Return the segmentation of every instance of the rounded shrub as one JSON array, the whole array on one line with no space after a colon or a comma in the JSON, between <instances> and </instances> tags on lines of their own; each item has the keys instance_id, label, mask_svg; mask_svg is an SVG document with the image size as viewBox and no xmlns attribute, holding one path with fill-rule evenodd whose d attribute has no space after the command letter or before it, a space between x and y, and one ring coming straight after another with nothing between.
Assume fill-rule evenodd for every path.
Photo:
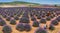
<instances>
[{"instance_id":1,"label":"rounded shrub","mask_svg":"<svg viewBox=\"0 0 60 33\"><path fill-rule=\"evenodd\" d=\"M30 14L31 18L33 15L34 14Z\"/></svg>"},{"instance_id":2,"label":"rounded shrub","mask_svg":"<svg viewBox=\"0 0 60 33\"><path fill-rule=\"evenodd\" d=\"M0 26L6 25L6 22L4 20L0 20Z\"/></svg>"},{"instance_id":3,"label":"rounded shrub","mask_svg":"<svg viewBox=\"0 0 60 33\"><path fill-rule=\"evenodd\" d=\"M22 17L19 22L22 23L29 23L30 22L29 19L30 18Z\"/></svg>"},{"instance_id":4,"label":"rounded shrub","mask_svg":"<svg viewBox=\"0 0 60 33\"><path fill-rule=\"evenodd\" d=\"M19 17L17 16L14 17L15 20L19 20Z\"/></svg>"},{"instance_id":5,"label":"rounded shrub","mask_svg":"<svg viewBox=\"0 0 60 33\"><path fill-rule=\"evenodd\" d=\"M30 24L26 24L24 25L25 31L29 32L30 30L31 32L31 28Z\"/></svg>"},{"instance_id":6,"label":"rounded shrub","mask_svg":"<svg viewBox=\"0 0 60 33\"><path fill-rule=\"evenodd\" d=\"M41 19L41 16L37 16L37 19Z\"/></svg>"},{"instance_id":7,"label":"rounded shrub","mask_svg":"<svg viewBox=\"0 0 60 33\"><path fill-rule=\"evenodd\" d=\"M32 21L36 20L36 19L33 15L31 18Z\"/></svg>"},{"instance_id":8,"label":"rounded shrub","mask_svg":"<svg viewBox=\"0 0 60 33\"><path fill-rule=\"evenodd\" d=\"M25 14L21 17L24 17L29 18L28 14Z\"/></svg>"},{"instance_id":9,"label":"rounded shrub","mask_svg":"<svg viewBox=\"0 0 60 33\"><path fill-rule=\"evenodd\" d=\"M45 18L46 14L44 13L42 13L41 17L42 15L42 18Z\"/></svg>"},{"instance_id":10,"label":"rounded shrub","mask_svg":"<svg viewBox=\"0 0 60 33\"><path fill-rule=\"evenodd\" d=\"M10 21L11 17L9 16L7 16L6 19L8 21Z\"/></svg>"},{"instance_id":11,"label":"rounded shrub","mask_svg":"<svg viewBox=\"0 0 60 33\"><path fill-rule=\"evenodd\" d=\"M10 17L14 17L14 15L10 15Z\"/></svg>"},{"instance_id":12,"label":"rounded shrub","mask_svg":"<svg viewBox=\"0 0 60 33\"><path fill-rule=\"evenodd\" d=\"M33 21L33 25L31 26L35 27L39 27L39 22L37 21Z\"/></svg>"},{"instance_id":13,"label":"rounded shrub","mask_svg":"<svg viewBox=\"0 0 60 33\"><path fill-rule=\"evenodd\" d=\"M50 25L49 30L53 31L54 29L55 31L55 27L52 25Z\"/></svg>"},{"instance_id":14,"label":"rounded shrub","mask_svg":"<svg viewBox=\"0 0 60 33\"><path fill-rule=\"evenodd\" d=\"M55 19L59 21L57 22L60 22L60 16Z\"/></svg>"},{"instance_id":15,"label":"rounded shrub","mask_svg":"<svg viewBox=\"0 0 60 33\"><path fill-rule=\"evenodd\" d=\"M47 31L45 29L41 28L38 29L34 32L37 33L47 33Z\"/></svg>"},{"instance_id":16,"label":"rounded shrub","mask_svg":"<svg viewBox=\"0 0 60 33\"><path fill-rule=\"evenodd\" d=\"M12 33L12 30L10 26L5 25L2 30L3 32L4 33Z\"/></svg>"},{"instance_id":17,"label":"rounded shrub","mask_svg":"<svg viewBox=\"0 0 60 33\"><path fill-rule=\"evenodd\" d=\"M52 15L49 17L54 18L54 16Z\"/></svg>"},{"instance_id":18,"label":"rounded shrub","mask_svg":"<svg viewBox=\"0 0 60 33\"><path fill-rule=\"evenodd\" d=\"M16 23L17 22L13 19L11 19L10 22L10 24L15 25Z\"/></svg>"},{"instance_id":19,"label":"rounded shrub","mask_svg":"<svg viewBox=\"0 0 60 33\"><path fill-rule=\"evenodd\" d=\"M46 23L46 19L43 19L43 17L40 21L40 23L44 23L45 24Z\"/></svg>"},{"instance_id":20,"label":"rounded shrub","mask_svg":"<svg viewBox=\"0 0 60 33\"><path fill-rule=\"evenodd\" d=\"M16 30L20 31L24 31L25 29L23 24L21 23L20 23L16 26Z\"/></svg>"},{"instance_id":21,"label":"rounded shrub","mask_svg":"<svg viewBox=\"0 0 60 33\"><path fill-rule=\"evenodd\" d=\"M17 16L20 17L21 16L18 12Z\"/></svg>"},{"instance_id":22,"label":"rounded shrub","mask_svg":"<svg viewBox=\"0 0 60 33\"><path fill-rule=\"evenodd\" d=\"M51 17L49 16L45 19L48 21L52 20L51 19Z\"/></svg>"},{"instance_id":23,"label":"rounded shrub","mask_svg":"<svg viewBox=\"0 0 60 33\"><path fill-rule=\"evenodd\" d=\"M58 21L56 20L52 20L51 23L53 25L58 25Z\"/></svg>"},{"instance_id":24,"label":"rounded shrub","mask_svg":"<svg viewBox=\"0 0 60 33\"><path fill-rule=\"evenodd\" d=\"M35 16L38 16L38 13L36 13Z\"/></svg>"},{"instance_id":25,"label":"rounded shrub","mask_svg":"<svg viewBox=\"0 0 60 33\"><path fill-rule=\"evenodd\" d=\"M2 16L5 18L8 16L4 15Z\"/></svg>"}]
</instances>

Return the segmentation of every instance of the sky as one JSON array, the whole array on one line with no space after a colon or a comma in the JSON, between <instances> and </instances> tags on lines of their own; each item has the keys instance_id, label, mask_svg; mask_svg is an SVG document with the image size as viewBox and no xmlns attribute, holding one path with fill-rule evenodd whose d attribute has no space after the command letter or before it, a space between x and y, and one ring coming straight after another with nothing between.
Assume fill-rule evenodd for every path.
<instances>
[{"instance_id":1,"label":"sky","mask_svg":"<svg viewBox=\"0 0 60 33\"><path fill-rule=\"evenodd\" d=\"M8 2L17 1L21 1L30 2L34 3L45 4L60 4L60 0L0 0L0 2Z\"/></svg>"}]
</instances>

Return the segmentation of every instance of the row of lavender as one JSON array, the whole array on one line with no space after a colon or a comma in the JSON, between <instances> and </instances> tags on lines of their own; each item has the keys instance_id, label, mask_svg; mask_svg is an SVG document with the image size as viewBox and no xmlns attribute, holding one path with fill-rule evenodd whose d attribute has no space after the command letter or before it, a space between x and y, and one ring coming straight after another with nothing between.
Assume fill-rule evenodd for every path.
<instances>
[{"instance_id":1,"label":"row of lavender","mask_svg":"<svg viewBox=\"0 0 60 33\"><path fill-rule=\"evenodd\" d=\"M18 25L16 26L16 30L21 31L27 31L27 32L31 31L32 28L30 24L29 25L30 21L30 17L32 22L33 21L32 27L33 26L34 27L38 27L40 28L38 29L37 30L35 33L47 33L46 28L47 30L47 27L43 28L39 27L39 26L39 24L44 23L42 24L46 24L47 21L51 21L51 24L49 28L50 30L54 30L56 28L53 26L58 25L59 21L60 23L60 18L59 14L60 14L59 10L60 12L60 9L58 8L40 8L26 7L12 7L10 8L0 8L0 15L2 15L6 20L5 22L2 18L1 16L0 19L0 26L4 26L2 30L4 33L11 33L12 31L11 27L6 24L6 21L10 21L11 26L12 25L16 25L16 24ZM19 20L19 24L17 24L16 22L16 20ZM51 19L53 19L55 17L57 17L56 20L55 18L52 22ZM40 21L37 21L38 18ZM57 16L59 16L58 18ZM21 18L19 18L20 16ZM22 14L22 17L21 16ZM37 17L37 18L36 19L36 17ZM12 18L13 18L13 19L12 20Z\"/></svg>"}]
</instances>

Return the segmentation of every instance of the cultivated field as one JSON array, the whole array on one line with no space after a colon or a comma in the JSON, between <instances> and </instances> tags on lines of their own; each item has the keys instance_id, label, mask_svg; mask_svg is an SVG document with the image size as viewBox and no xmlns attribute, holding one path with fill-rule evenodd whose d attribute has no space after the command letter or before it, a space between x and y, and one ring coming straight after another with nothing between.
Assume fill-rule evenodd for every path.
<instances>
[{"instance_id":1,"label":"cultivated field","mask_svg":"<svg viewBox=\"0 0 60 33\"><path fill-rule=\"evenodd\" d=\"M0 7L0 33L60 33L60 8L54 7L25 7L21 6L23 7Z\"/></svg>"}]
</instances>

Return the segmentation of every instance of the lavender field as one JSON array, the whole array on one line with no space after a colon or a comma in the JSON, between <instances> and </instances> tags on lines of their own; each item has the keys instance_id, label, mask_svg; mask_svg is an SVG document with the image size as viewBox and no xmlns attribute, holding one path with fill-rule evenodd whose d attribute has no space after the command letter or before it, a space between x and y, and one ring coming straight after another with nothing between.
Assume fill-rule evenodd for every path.
<instances>
[{"instance_id":1,"label":"lavender field","mask_svg":"<svg viewBox=\"0 0 60 33\"><path fill-rule=\"evenodd\" d=\"M54 7L51 8L47 7L49 8L41 7L0 7L0 32L3 33L59 33L60 31L60 8Z\"/></svg>"}]
</instances>

